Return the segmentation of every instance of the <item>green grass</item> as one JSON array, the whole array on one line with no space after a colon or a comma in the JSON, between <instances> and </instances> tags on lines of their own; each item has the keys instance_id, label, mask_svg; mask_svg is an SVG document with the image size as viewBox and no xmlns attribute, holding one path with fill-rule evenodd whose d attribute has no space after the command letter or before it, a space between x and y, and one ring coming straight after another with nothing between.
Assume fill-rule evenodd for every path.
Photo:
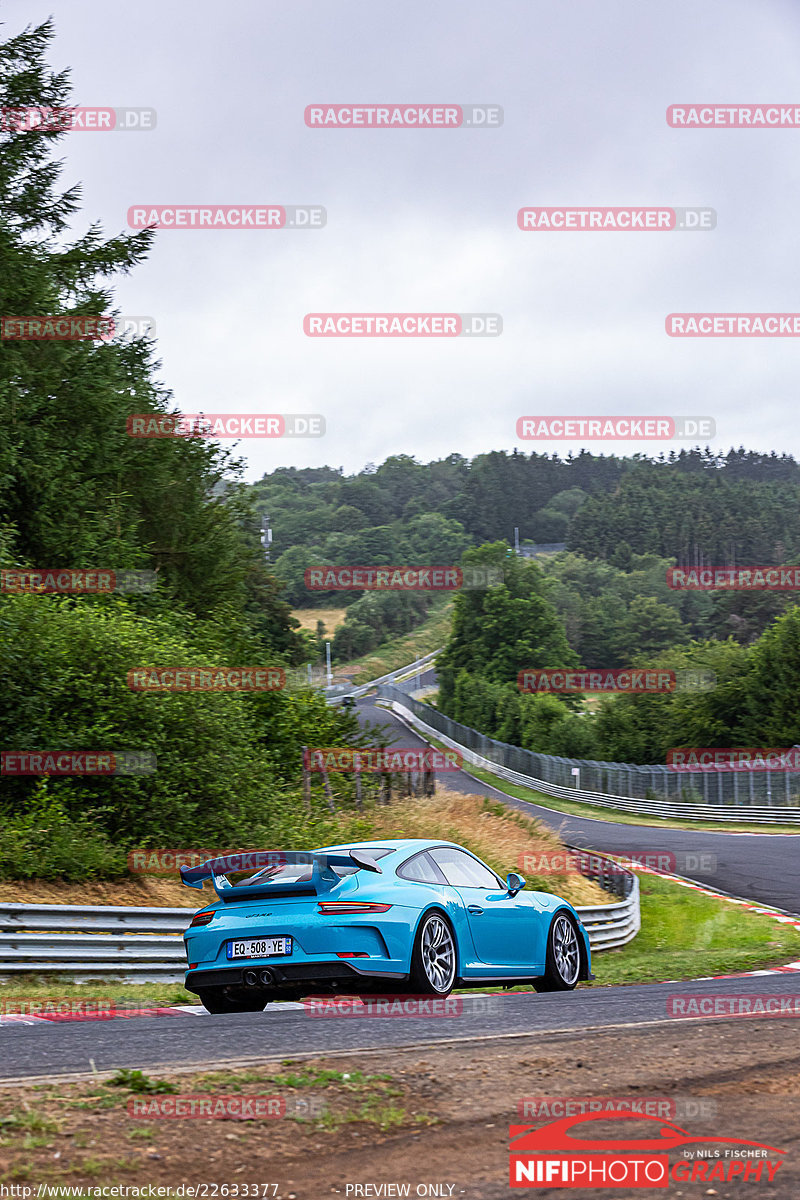
<instances>
[{"instance_id":1,"label":"green grass","mask_svg":"<svg viewBox=\"0 0 800 1200\"><path fill-rule=\"evenodd\" d=\"M800 959L800 931L766 916L747 911L740 906L648 874L641 874L640 879L642 929L632 943L623 949L607 951L592 957L598 985L612 985L686 979L719 974L730 974L769 967Z\"/></svg>"},{"instance_id":2,"label":"green grass","mask_svg":"<svg viewBox=\"0 0 800 1200\"><path fill-rule=\"evenodd\" d=\"M108 1080L106 1086L122 1087L137 1093L175 1093L179 1090L176 1084L162 1080L155 1080L144 1074L141 1070L135 1069L119 1068L115 1076Z\"/></svg>"},{"instance_id":3,"label":"green grass","mask_svg":"<svg viewBox=\"0 0 800 1200\"><path fill-rule=\"evenodd\" d=\"M0 980L0 1012L5 1010L3 1006L31 1000L45 1000L62 1001L67 999L115 1001L120 1008L134 1008L168 1007L174 1005L199 1004L198 997L177 983L123 984L108 981L80 984L64 981L58 978L43 975L23 979L10 979L4 982Z\"/></svg>"},{"instance_id":4,"label":"green grass","mask_svg":"<svg viewBox=\"0 0 800 1200\"><path fill-rule=\"evenodd\" d=\"M398 669L443 646L448 638L451 624L453 601L452 597L445 597L434 601L424 622L408 633L387 641L368 654L350 662L335 664L335 673L353 673L353 683L362 683Z\"/></svg>"},{"instance_id":5,"label":"green grass","mask_svg":"<svg viewBox=\"0 0 800 1200\"><path fill-rule=\"evenodd\" d=\"M640 874L640 887L642 928L633 941L623 948L592 954L592 968L596 978L591 986L614 986L690 979L721 974L731 974L776 966L800 959L800 931L723 899L704 895L694 890L649 874ZM526 986L512 991L531 991ZM497 991L487 987L481 991Z\"/></svg>"},{"instance_id":6,"label":"green grass","mask_svg":"<svg viewBox=\"0 0 800 1200\"><path fill-rule=\"evenodd\" d=\"M431 1125L439 1122L423 1112L411 1114L401 1107L390 1103L383 1103L379 1097L374 1097L359 1106L356 1110L345 1113L326 1111L318 1121L318 1126L329 1132L335 1132L343 1126L355 1123L366 1123L374 1125L382 1131L410 1125Z\"/></svg>"}]
</instances>

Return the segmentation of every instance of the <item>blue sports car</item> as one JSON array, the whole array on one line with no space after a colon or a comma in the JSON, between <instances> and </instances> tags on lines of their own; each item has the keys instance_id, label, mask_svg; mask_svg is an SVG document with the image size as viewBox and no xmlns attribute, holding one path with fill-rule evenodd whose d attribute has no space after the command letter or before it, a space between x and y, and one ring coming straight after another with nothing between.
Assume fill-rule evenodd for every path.
<instances>
[{"instance_id":1,"label":"blue sports car","mask_svg":"<svg viewBox=\"0 0 800 1200\"><path fill-rule=\"evenodd\" d=\"M537 991L571 990L579 980L592 979L588 936L573 906L550 893L524 891L525 881L519 874L509 873L505 883L476 856L457 844L432 840L392 838L303 852L271 852L271 864L233 883L228 859L212 859L196 867L180 867L184 884L199 888L210 878L220 899L197 912L184 935L188 965L185 984L211 1013L261 1011L270 1000L296 999L307 994L357 994L410 991L418 995L446 996L455 987L531 983Z\"/></svg>"}]
</instances>

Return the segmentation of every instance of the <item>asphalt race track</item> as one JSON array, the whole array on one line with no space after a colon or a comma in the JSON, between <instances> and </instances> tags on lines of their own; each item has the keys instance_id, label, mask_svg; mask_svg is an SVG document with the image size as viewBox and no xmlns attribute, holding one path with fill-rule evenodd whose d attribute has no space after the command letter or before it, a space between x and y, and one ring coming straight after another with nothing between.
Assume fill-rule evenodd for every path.
<instances>
[{"instance_id":1,"label":"asphalt race track","mask_svg":"<svg viewBox=\"0 0 800 1200\"><path fill-rule=\"evenodd\" d=\"M677 873L732 895L800 915L800 834L733 834L663 828L657 826L616 823L611 819L593 819L569 815L513 798L462 772L447 771L436 776L442 785L464 793L492 795L507 804L538 818L558 832L566 843L607 853L628 854L636 852L671 851L678 856ZM388 710L376 707L372 697L356 701L359 720L391 726L397 746L423 746L424 741ZM715 870L709 873L682 867L687 855L714 855ZM422 676L423 682L434 682L435 676L431 670ZM508 870L517 869L517 864L508 864Z\"/></svg>"},{"instance_id":2,"label":"asphalt race track","mask_svg":"<svg viewBox=\"0 0 800 1200\"><path fill-rule=\"evenodd\" d=\"M198 1008L167 1016L75 1022L0 1023L0 1079L40 1078L121 1067L162 1069L356 1051L392 1047L418 1047L474 1039L496 1039L540 1033L547 1035L598 1028L663 1025L676 1029L676 1020L668 1014L668 997L676 995L752 996L756 993L800 997L800 971L609 988L583 987L572 993L551 994L521 993L465 999L463 1014L457 1016L393 1019L313 1016L300 1005L272 1005L263 1013L213 1016ZM713 875L694 874L698 881L742 897L800 914L800 882L797 870L800 843L792 835L735 835L675 830L574 817L511 798L461 772L445 772L437 777L443 785L470 794L492 794L506 803L542 819L571 844L608 852L689 851L716 854L718 868ZM359 720L391 727L396 745L417 746L426 744L387 710L375 707L373 700L358 701ZM697 1018L686 1018L680 1024L697 1023Z\"/></svg>"},{"instance_id":3,"label":"asphalt race track","mask_svg":"<svg viewBox=\"0 0 800 1200\"><path fill-rule=\"evenodd\" d=\"M570 993L515 993L499 997L485 997L493 1002L490 1012L466 1012L459 1016L398 1019L312 1016L298 1006L270 1005L263 1013L216 1016L205 1014L73 1022L44 1022L36 1025L0 1024L0 1079L37 1076L47 1077L93 1070L102 1071L121 1067L165 1069L179 1065L240 1062L363 1049L431 1045L444 1041L585 1030L592 1028L658 1023L675 1030L676 1020L668 1016L667 999L674 995L800 995L800 973L789 973L607 988L580 988ZM483 997L465 997L465 1010L480 1001ZM680 1024L698 1023L699 1018L685 1018Z\"/></svg>"}]
</instances>

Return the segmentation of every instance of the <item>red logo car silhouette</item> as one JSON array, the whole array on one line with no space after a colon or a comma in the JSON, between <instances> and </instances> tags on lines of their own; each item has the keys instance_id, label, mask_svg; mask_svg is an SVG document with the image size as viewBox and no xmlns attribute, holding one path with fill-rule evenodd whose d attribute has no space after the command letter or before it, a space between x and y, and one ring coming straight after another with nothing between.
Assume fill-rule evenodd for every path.
<instances>
[{"instance_id":1,"label":"red logo car silhouette","mask_svg":"<svg viewBox=\"0 0 800 1200\"><path fill-rule=\"evenodd\" d=\"M628 1111L620 1112L612 1111L566 1117L543 1126L513 1125L509 1126L510 1150L515 1154L535 1151L584 1153L588 1151L667 1151L687 1144L704 1143L724 1143L761 1148L781 1155L786 1153L772 1146L744 1139L694 1135L678 1126L660 1119ZM646 1121L658 1126L658 1135L653 1137L635 1137L614 1140L573 1137L569 1132L573 1126L594 1121L611 1121L633 1120L641 1122Z\"/></svg>"}]
</instances>

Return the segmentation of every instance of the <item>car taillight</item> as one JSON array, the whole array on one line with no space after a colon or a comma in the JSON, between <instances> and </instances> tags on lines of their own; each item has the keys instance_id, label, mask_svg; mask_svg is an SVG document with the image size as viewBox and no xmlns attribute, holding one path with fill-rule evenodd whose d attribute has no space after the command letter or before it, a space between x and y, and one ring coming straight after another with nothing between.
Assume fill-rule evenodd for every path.
<instances>
[{"instance_id":1,"label":"car taillight","mask_svg":"<svg viewBox=\"0 0 800 1200\"><path fill-rule=\"evenodd\" d=\"M322 915L356 914L360 913L387 912L393 905L367 902L346 901L331 902L318 902L318 911Z\"/></svg>"},{"instance_id":2,"label":"car taillight","mask_svg":"<svg viewBox=\"0 0 800 1200\"><path fill-rule=\"evenodd\" d=\"M369 957L368 952L337 952L337 957L344 959Z\"/></svg>"},{"instance_id":3,"label":"car taillight","mask_svg":"<svg viewBox=\"0 0 800 1200\"><path fill-rule=\"evenodd\" d=\"M198 912L191 921L189 928L207 925L213 918L216 912L210 911Z\"/></svg>"}]
</instances>

